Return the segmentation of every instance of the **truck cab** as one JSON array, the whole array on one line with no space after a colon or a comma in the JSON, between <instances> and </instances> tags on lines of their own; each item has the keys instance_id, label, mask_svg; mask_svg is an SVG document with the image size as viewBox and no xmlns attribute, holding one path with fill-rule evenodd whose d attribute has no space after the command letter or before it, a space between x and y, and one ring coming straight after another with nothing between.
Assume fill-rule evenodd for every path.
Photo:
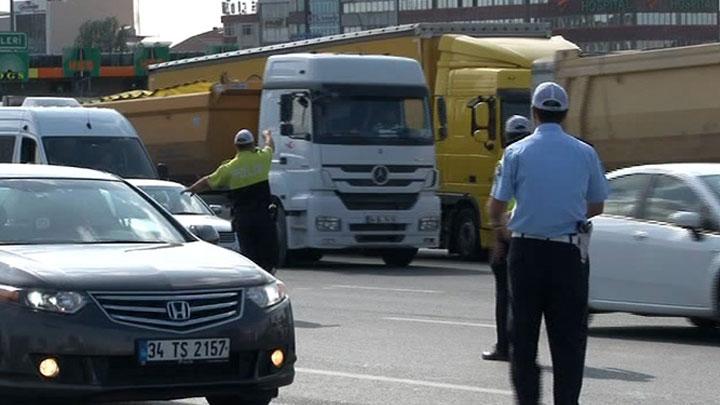
<instances>
[{"instance_id":1,"label":"truck cab","mask_svg":"<svg viewBox=\"0 0 720 405\"><path fill-rule=\"evenodd\" d=\"M397 57L320 54L289 54L269 57L266 65L261 102L260 129L270 129L275 137L276 149L270 176L271 189L279 208L278 219L282 259L294 254L331 250L352 249L379 254L388 265L404 266L409 264L419 248L436 247L439 242L440 203L435 191L438 183L428 90L421 67L415 60Z\"/></svg>"}]
</instances>

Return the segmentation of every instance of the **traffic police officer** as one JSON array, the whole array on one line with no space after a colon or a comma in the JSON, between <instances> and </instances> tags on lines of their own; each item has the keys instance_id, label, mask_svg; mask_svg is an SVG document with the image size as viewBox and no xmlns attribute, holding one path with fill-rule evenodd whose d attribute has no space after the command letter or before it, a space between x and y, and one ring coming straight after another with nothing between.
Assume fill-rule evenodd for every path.
<instances>
[{"instance_id":1,"label":"traffic police officer","mask_svg":"<svg viewBox=\"0 0 720 405\"><path fill-rule=\"evenodd\" d=\"M495 277L495 315L497 340L493 350L483 352L481 357L485 360L498 361L507 361L509 356L509 349L507 319L509 310L508 306L507 255L510 238L507 232L501 234L497 232L490 264ZM525 116L515 115L506 120L505 131L505 147L509 146L513 143L522 139L531 133L531 123ZM500 163L497 170L501 170Z\"/></svg>"},{"instance_id":2,"label":"traffic police officer","mask_svg":"<svg viewBox=\"0 0 720 405\"><path fill-rule=\"evenodd\" d=\"M587 336L588 272L582 261L588 260L586 246L579 234L587 231L587 219L602 213L608 187L599 158L592 147L565 133L560 125L566 116L568 108L568 98L564 89L555 83L547 82L539 85L533 94L532 105L534 120L539 124L532 135L510 146L505 151L490 205L490 220L497 233L502 233L504 226L503 219L508 201L515 198L516 206L508 226L512 236L508 258L511 316L511 376L519 404L538 404L540 400L540 370L536 361L539 330L544 315L553 363L554 404L578 404L582 383Z\"/></svg>"},{"instance_id":3,"label":"traffic police officer","mask_svg":"<svg viewBox=\"0 0 720 405\"><path fill-rule=\"evenodd\" d=\"M269 182L269 173L274 147L274 143L270 131L264 131L264 148L257 148L255 139L251 131L242 128L235 136L234 141L237 152L234 158L218 167L215 172L202 178L185 191L196 193L211 191L228 191L232 203L233 227L236 232L241 252L246 256L268 272L272 272L276 264L277 240L275 224L270 212L272 203Z\"/></svg>"}]
</instances>

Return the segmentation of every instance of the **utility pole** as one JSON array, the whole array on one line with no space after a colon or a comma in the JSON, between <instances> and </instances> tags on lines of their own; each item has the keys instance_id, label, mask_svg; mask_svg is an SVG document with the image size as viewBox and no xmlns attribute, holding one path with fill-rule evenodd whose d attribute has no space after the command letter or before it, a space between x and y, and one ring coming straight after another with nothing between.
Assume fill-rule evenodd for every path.
<instances>
[{"instance_id":1,"label":"utility pole","mask_svg":"<svg viewBox=\"0 0 720 405\"><path fill-rule=\"evenodd\" d=\"M15 30L15 17L14 0L10 0L10 31L14 32Z\"/></svg>"},{"instance_id":2,"label":"utility pole","mask_svg":"<svg viewBox=\"0 0 720 405\"><path fill-rule=\"evenodd\" d=\"M304 0L305 31L305 39L309 39L310 37L310 1L308 0Z\"/></svg>"}]
</instances>

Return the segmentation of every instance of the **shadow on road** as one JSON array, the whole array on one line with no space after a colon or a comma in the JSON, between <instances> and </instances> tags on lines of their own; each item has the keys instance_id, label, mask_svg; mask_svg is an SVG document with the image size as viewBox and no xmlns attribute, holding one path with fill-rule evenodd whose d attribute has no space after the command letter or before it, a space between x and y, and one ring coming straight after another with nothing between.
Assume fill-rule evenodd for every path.
<instances>
[{"instance_id":1,"label":"shadow on road","mask_svg":"<svg viewBox=\"0 0 720 405\"><path fill-rule=\"evenodd\" d=\"M584 370L584 378L588 379L609 380L615 380L629 382L650 382L654 380L655 376L647 374L616 368L595 368L586 366ZM545 372L552 373L552 366L541 366L542 370Z\"/></svg>"},{"instance_id":2,"label":"shadow on road","mask_svg":"<svg viewBox=\"0 0 720 405\"><path fill-rule=\"evenodd\" d=\"M589 332L589 336L599 338L630 340L654 342L675 343L686 345L709 346L720 347L720 330L705 330L697 327L689 326L637 326L635 327L590 327Z\"/></svg>"},{"instance_id":3,"label":"shadow on road","mask_svg":"<svg viewBox=\"0 0 720 405\"><path fill-rule=\"evenodd\" d=\"M343 273L359 275L394 276L410 276L414 277L431 276L457 276L461 275L474 276L486 273L490 274L491 271L483 272L479 265L477 269L468 269L448 267L434 267L412 264L406 268L388 267L383 264L379 260L377 264L371 262L353 263L331 260L324 260L311 264L306 264L280 270L290 271L297 270L308 270L333 273Z\"/></svg>"}]
</instances>

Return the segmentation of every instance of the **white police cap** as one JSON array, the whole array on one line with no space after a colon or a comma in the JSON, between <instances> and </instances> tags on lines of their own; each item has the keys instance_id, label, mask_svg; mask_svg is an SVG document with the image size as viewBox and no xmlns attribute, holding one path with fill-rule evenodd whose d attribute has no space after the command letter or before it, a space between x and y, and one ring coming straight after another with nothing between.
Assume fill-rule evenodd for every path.
<instances>
[{"instance_id":1,"label":"white police cap","mask_svg":"<svg viewBox=\"0 0 720 405\"><path fill-rule=\"evenodd\" d=\"M505 128L505 132L511 134L522 134L531 132L531 126L530 122L526 117L519 115L512 115L506 122Z\"/></svg>"},{"instance_id":2,"label":"white police cap","mask_svg":"<svg viewBox=\"0 0 720 405\"><path fill-rule=\"evenodd\" d=\"M568 95L564 89L556 83L552 82L544 82L537 86L534 92L532 100L532 106L535 108L546 111L556 112L567 111L569 107Z\"/></svg>"},{"instance_id":3,"label":"white police cap","mask_svg":"<svg viewBox=\"0 0 720 405\"><path fill-rule=\"evenodd\" d=\"M234 144L239 146L253 144L255 141L253 133L247 129L242 129L238 131L234 138Z\"/></svg>"}]
</instances>

